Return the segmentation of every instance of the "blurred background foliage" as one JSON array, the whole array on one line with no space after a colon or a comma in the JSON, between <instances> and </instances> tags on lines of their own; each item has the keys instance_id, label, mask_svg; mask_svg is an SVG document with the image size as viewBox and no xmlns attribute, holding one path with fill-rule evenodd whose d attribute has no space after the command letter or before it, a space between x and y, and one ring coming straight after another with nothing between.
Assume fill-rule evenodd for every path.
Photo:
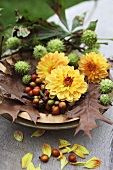
<instances>
[{"instance_id":1,"label":"blurred background foliage","mask_svg":"<svg viewBox=\"0 0 113 170\"><path fill-rule=\"evenodd\" d=\"M3 0L3 1L1 0L0 3L0 8L2 8L2 15L0 17L0 25L5 28L6 27L9 25L12 25L12 27L15 23L15 9L17 9L21 12L19 13L26 13L26 15L28 11L30 17L34 18L39 17L46 19L50 17L50 16L54 14L53 10L50 8L46 2L46 0L35 0L31 1L25 0ZM85 0L60 0L63 4L65 7L66 8L70 7L79 3L83 2ZM53 0L49 0L51 1Z\"/></svg>"}]
</instances>

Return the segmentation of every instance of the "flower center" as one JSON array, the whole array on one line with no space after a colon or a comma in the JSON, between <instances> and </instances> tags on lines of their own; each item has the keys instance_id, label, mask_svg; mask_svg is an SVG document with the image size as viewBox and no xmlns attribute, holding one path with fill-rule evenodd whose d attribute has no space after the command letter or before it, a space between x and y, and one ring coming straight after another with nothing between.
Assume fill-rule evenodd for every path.
<instances>
[{"instance_id":1,"label":"flower center","mask_svg":"<svg viewBox=\"0 0 113 170\"><path fill-rule=\"evenodd\" d=\"M91 63L88 63L88 67L89 71L94 71L96 69L96 65Z\"/></svg>"},{"instance_id":2,"label":"flower center","mask_svg":"<svg viewBox=\"0 0 113 170\"><path fill-rule=\"evenodd\" d=\"M74 77L69 77L67 73L67 77L64 78L64 85L67 86L71 86L71 85L73 81Z\"/></svg>"}]
</instances>

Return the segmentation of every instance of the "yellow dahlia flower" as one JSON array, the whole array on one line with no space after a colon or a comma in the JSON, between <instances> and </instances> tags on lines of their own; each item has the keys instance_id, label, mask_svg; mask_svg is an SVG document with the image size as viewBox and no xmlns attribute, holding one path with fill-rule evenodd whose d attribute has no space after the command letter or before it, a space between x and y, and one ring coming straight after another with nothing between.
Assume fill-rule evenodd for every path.
<instances>
[{"instance_id":1,"label":"yellow dahlia flower","mask_svg":"<svg viewBox=\"0 0 113 170\"><path fill-rule=\"evenodd\" d=\"M97 83L101 81L101 79L103 79L107 77L108 75L108 71L106 71L110 68L110 64L108 63L106 58L103 58L101 53L97 54L95 52L91 52L91 53L85 55L81 57L79 62L78 63L79 67L78 68L82 74L83 74L88 77L88 81L91 82L95 83L96 81Z\"/></svg>"},{"instance_id":2,"label":"yellow dahlia flower","mask_svg":"<svg viewBox=\"0 0 113 170\"><path fill-rule=\"evenodd\" d=\"M51 75L50 73L46 78L47 86L46 84L46 89L48 89L50 93L50 95L54 95L58 97L59 100L66 100L70 102L77 101L81 96L81 95L85 93L88 87L87 83L84 80L84 75L80 75L80 74L79 70L74 70L74 67L68 66L58 66L57 68L51 71Z\"/></svg>"},{"instance_id":3,"label":"yellow dahlia flower","mask_svg":"<svg viewBox=\"0 0 113 170\"><path fill-rule=\"evenodd\" d=\"M49 53L45 55L45 56L40 59L42 60L38 63L37 67L37 71L36 72L43 81L44 81L47 75L51 73L52 70L56 68L60 65L62 65L66 66L69 62L68 56L67 58L64 54L65 53L60 53L56 52L54 53Z\"/></svg>"}]
</instances>

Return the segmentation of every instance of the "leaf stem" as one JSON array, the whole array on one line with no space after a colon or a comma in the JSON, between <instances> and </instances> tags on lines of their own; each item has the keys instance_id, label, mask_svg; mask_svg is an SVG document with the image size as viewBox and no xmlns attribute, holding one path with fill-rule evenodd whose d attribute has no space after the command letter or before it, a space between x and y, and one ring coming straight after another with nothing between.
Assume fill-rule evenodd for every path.
<instances>
[{"instance_id":1,"label":"leaf stem","mask_svg":"<svg viewBox=\"0 0 113 170\"><path fill-rule=\"evenodd\" d=\"M97 38L100 40L109 40L113 41L113 38Z\"/></svg>"}]
</instances>

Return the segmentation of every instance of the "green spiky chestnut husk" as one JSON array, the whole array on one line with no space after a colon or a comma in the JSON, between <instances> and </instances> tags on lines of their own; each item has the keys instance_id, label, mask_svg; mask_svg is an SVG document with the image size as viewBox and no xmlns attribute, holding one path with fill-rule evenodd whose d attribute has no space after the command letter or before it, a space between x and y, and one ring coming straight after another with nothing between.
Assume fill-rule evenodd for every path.
<instances>
[{"instance_id":1,"label":"green spiky chestnut husk","mask_svg":"<svg viewBox=\"0 0 113 170\"><path fill-rule=\"evenodd\" d=\"M100 83L100 84L99 88L101 92L106 93L110 93L113 89L113 82L109 79L103 79Z\"/></svg>"},{"instance_id":2,"label":"green spiky chestnut husk","mask_svg":"<svg viewBox=\"0 0 113 170\"><path fill-rule=\"evenodd\" d=\"M11 37L7 39L6 44L7 48L13 50L17 49L21 44L21 40L19 38L15 37Z\"/></svg>"},{"instance_id":3,"label":"green spiky chestnut husk","mask_svg":"<svg viewBox=\"0 0 113 170\"><path fill-rule=\"evenodd\" d=\"M54 53L54 52L58 51L59 52L63 52L65 50L64 43L63 41L58 38L50 40L47 44L47 51L50 52Z\"/></svg>"},{"instance_id":4,"label":"green spiky chestnut husk","mask_svg":"<svg viewBox=\"0 0 113 170\"><path fill-rule=\"evenodd\" d=\"M22 78L22 82L27 85L27 83L28 85L31 80L31 75L24 75Z\"/></svg>"},{"instance_id":5,"label":"green spiky chestnut husk","mask_svg":"<svg viewBox=\"0 0 113 170\"><path fill-rule=\"evenodd\" d=\"M47 52L46 47L45 47L41 45L38 45L34 47L34 49L33 53L36 59L40 59L42 57L47 54Z\"/></svg>"},{"instance_id":6,"label":"green spiky chestnut husk","mask_svg":"<svg viewBox=\"0 0 113 170\"><path fill-rule=\"evenodd\" d=\"M90 30L85 30L83 33L82 37L81 38L81 42L90 47L91 47L95 46L93 45L96 44L97 40L97 35L94 31Z\"/></svg>"},{"instance_id":7,"label":"green spiky chestnut husk","mask_svg":"<svg viewBox=\"0 0 113 170\"><path fill-rule=\"evenodd\" d=\"M68 57L70 61L69 64L71 66L75 66L73 67L77 68L79 59L80 59L78 55L75 53L73 52L69 54Z\"/></svg>"},{"instance_id":8,"label":"green spiky chestnut husk","mask_svg":"<svg viewBox=\"0 0 113 170\"><path fill-rule=\"evenodd\" d=\"M107 105L111 103L111 99L109 95L107 94L102 94L100 97L100 101L103 105Z\"/></svg>"},{"instance_id":9,"label":"green spiky chestnut husk","mask_svg":"<svg viewBox=\"0 0 113 170\"><path fill-rule=\"evenodd\" d=\"M26 73L30 70L31 66L29 65L30 64L24 61L19 61L13 66L15 67L15 71L19 73L21 75L23 75L28 74Z\"/></svg>"}]
</instances>

